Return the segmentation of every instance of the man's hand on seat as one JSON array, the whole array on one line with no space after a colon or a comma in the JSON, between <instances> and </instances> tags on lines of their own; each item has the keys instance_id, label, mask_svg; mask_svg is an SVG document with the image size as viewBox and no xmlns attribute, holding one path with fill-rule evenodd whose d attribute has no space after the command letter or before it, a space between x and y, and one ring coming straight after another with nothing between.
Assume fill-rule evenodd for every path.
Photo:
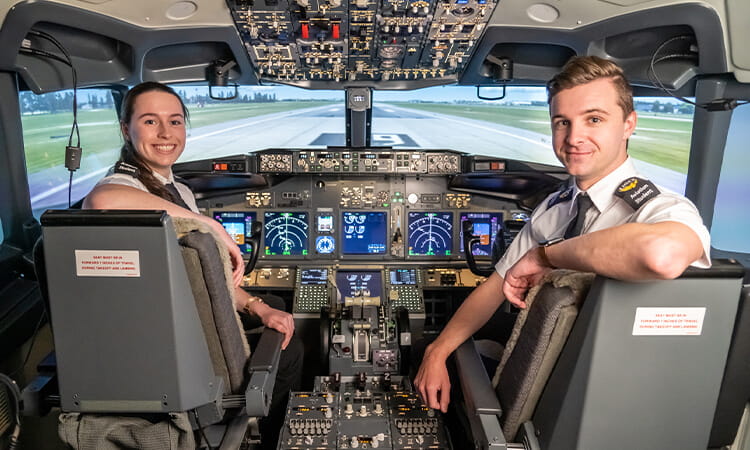
<instances>
[{"instance_id":1,"label":"man's hand on seat","mask_svg":"<svg viewBox=\"0 0 750 450\"><path fill-rule=\"evenodd\" d=\"M553 269L545 264L544 259L540 256L541 248L537 247L530 250L506 272L502 288L503 294L508 301L519 308L526 308L525 297L530 288L539 283L545 274Z\"/></svg>"},{"instance_id":2,"label":"man's hand on seat","mask_svg":"<svg viewBox=\"0 0 750 450\"><path fill-rule=\"evenodd\" d=\"M450 382L446 364L446 359L439 356L432 352L429 345L414 381L417 390L423 401L428 407L446 412L450 401Z\"/></svg>"},{"instance_id":3,"label":"man's hand on seat","mask_svg":"<svg viewBox=\"0 0 750 450\"><path fill-rule=\"evenodd\" d=\"M286 348L293 336L295 327L293 317L291 314L271 307L265 304L259 303L254 306L251 312L260 318L264 326L274 329L284 334L284 340L282 343L282 350Z\"/></svg>"}]
</instances>

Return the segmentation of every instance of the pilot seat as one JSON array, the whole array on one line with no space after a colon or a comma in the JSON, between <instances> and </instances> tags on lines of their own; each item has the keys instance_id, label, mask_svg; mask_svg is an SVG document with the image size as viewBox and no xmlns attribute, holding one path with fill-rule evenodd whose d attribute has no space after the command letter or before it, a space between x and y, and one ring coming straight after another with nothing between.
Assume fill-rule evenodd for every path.
<instances>
[{"instance_id":1,"label":"pilot seat","mask_svg":"<svg viewBox=\"0 0 750 450\"><path fill-rule=\"evenodd\" d=\"M283 335L266 328L250 360L250 351L232 301L231 270L223 261L228 261L225 250L200 224L191 220L172 218L162 211L49 210L41 216L51 324L54 336L60 414L59 435L70 447L85 449L120 448L235 448L253 441L247 431L256 418L267 414ZM32 404L41 388L33 383L24 391L24 398Z\"/></svg>"}]
</instances>

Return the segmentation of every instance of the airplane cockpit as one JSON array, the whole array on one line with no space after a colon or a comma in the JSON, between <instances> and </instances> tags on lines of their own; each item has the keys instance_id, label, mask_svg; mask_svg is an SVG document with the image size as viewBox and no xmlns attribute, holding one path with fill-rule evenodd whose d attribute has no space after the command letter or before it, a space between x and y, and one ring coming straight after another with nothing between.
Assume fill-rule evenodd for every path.
<instances>
[{"instance_id":1,"label":"airplane cockpit","mask_svg":"<svg viewBox=\"0 0 750 450\"><path fill-rule=\"evenodd\" d=\"M0 4L0 402L0 448L231 448L293 450L370 449L750 449L750 326L747 158L750 100L749 6L742 0L129 0L10 0ZM544 200L575 182L554 153L546 84L573 57L587 54L618 63L630 82L638 123L627 145L629 158L642 176L691 200L711 235L711 269L689 268L674 280L630 282L595 274L556 270L531 291L527 310L504 303L500 310L518 317L501 346L475 334L455 350L450 376L456 399L447 413L428 407L413 383L425 346L440 334L467 297L496 272L495 266ZM148 80L173 88L189 113L184 151L171 169L176 180L190 188L200 215L217 222L241 252L244 268L239 288L290 314L303 349L301 386L288 393L283 425L272 443L257 427L267 414L280 354L280 336L245 326L230 301L231 269L205 227L156 209L81 209L88 194L118 161L124 143L121 110L128 89Z\"/></svg>"}]
</instances>

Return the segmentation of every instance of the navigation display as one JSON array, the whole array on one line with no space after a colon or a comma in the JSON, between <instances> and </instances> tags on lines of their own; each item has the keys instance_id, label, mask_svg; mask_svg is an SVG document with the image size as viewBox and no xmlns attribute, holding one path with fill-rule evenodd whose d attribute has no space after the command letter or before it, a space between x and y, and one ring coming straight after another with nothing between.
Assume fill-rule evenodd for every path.
<instances>
[{"instance_id":1,"label":"navigation display","mask_svg":"<svg viewBox=\"0 0 750 450\"><path fill-rule=\"evenodd\" d=\"M328 268L316 268L314 269L302 269L301 274L300 285L325 285L327 280L328 274Z\"/></svg>"},{"instance_id":2,"label":"navigation display","mask_svg":"<svg viewBox=\"0 0 750 450\"><path fill-rule=\"evenodd\" d=\"M453 240L452 241L453 231L453 212L409 212L408 217L408 254L412 256L448 256L452 254Z\"/></svg>"},{"instance_id":3,"label":"navigation display","mask_svg":"<svg viewBox=\"0 0 750 450\"><path fill-rule=\"evenodd\" d=\"M342 249L342 254L347 255L368 255L385 254L387 246L387 216L386 212L342 212L342 234L343 238Z\"/></svg>"},{"instance_id":4,"label":"navigation display","mask_svg":"<svg viewBox=\"0 0 750 450\"><path fill-rule=\"evenodd\" d=\"M343 301L345 297L355 297L359 296L380 297L382 290L382 285L381 272L377 270L361 271L338 271L336 274L336 285L341 294Z\"/></svg>"},{"instance_id":5,"label":"navigation display","mask_svg":"<svg viewBox=\"0 0 750 450\"><path fill-rule=\"evenodd\" d=\"M460 238L462 254L465 250L463 246L463 222L470 220L473 224L473 234L480 238L480 243L473 246L473 255L478 256L491 256L492 246L497 235L498 231L502 230L503 217L503 213L461 213L461 225L460 230L461 240Z\"/></svg>"},{"instance_id":6,"label":"navigation display","mask_svg":"<svg viewBox=\"0 0 750 450\"><path fill-rule=\"evenodd\" d=\"M281 256L304 255L308 255L308 243L309 225L307 212L264 212L265 255L272 256Z\"/></svg>"},{"instance_id":7,"label":"navigation display","mask_svg":"<svg viewBox=\"0 0 750 450\"><path fill-rule=\"evenodd\" d=\"M412 268L408 269L390 269L389 272L390 284L395 286L396 285L416 285L417 281L416 270Z\"/></svg>"},{"instance_id":8,"label":"navigation display","mask_svg":"<svg viewBox=\"0 0 750 450\"><path fill-rule=\"evenodd\" d=\"M255 212L243 212L221 211L216 211L214 214L214 219L219 222L233 239L243 253L248 254L252 253L252 248L247 242L252 233L252 224L256 216Z\"/></svg>"}]
</instances>

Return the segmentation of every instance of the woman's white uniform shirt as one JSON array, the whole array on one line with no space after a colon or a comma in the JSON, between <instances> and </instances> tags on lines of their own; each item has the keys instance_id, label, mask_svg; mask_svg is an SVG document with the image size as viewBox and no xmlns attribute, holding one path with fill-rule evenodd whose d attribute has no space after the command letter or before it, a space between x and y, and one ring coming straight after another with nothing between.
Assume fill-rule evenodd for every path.
<instances>
[{"instance_id":1,"label":"woman's white uniform shirt","mask_svg":"<svg viewBox=\"0 0 750 450\"><path fill-rule=\"evenodd\" d=\"M141 181L129 174L121 173L114 173L114 167L109 170L107 175L98 182L96 186L108 184L115 184L128 186L148 192L146 187ZM168 179L156 172L152 172L155 178L160 182L164 184L173 183L181 197L192 212L199 213L194 195L188 186L176 181L171 171Z\"/></svg>"}]
</instances>

